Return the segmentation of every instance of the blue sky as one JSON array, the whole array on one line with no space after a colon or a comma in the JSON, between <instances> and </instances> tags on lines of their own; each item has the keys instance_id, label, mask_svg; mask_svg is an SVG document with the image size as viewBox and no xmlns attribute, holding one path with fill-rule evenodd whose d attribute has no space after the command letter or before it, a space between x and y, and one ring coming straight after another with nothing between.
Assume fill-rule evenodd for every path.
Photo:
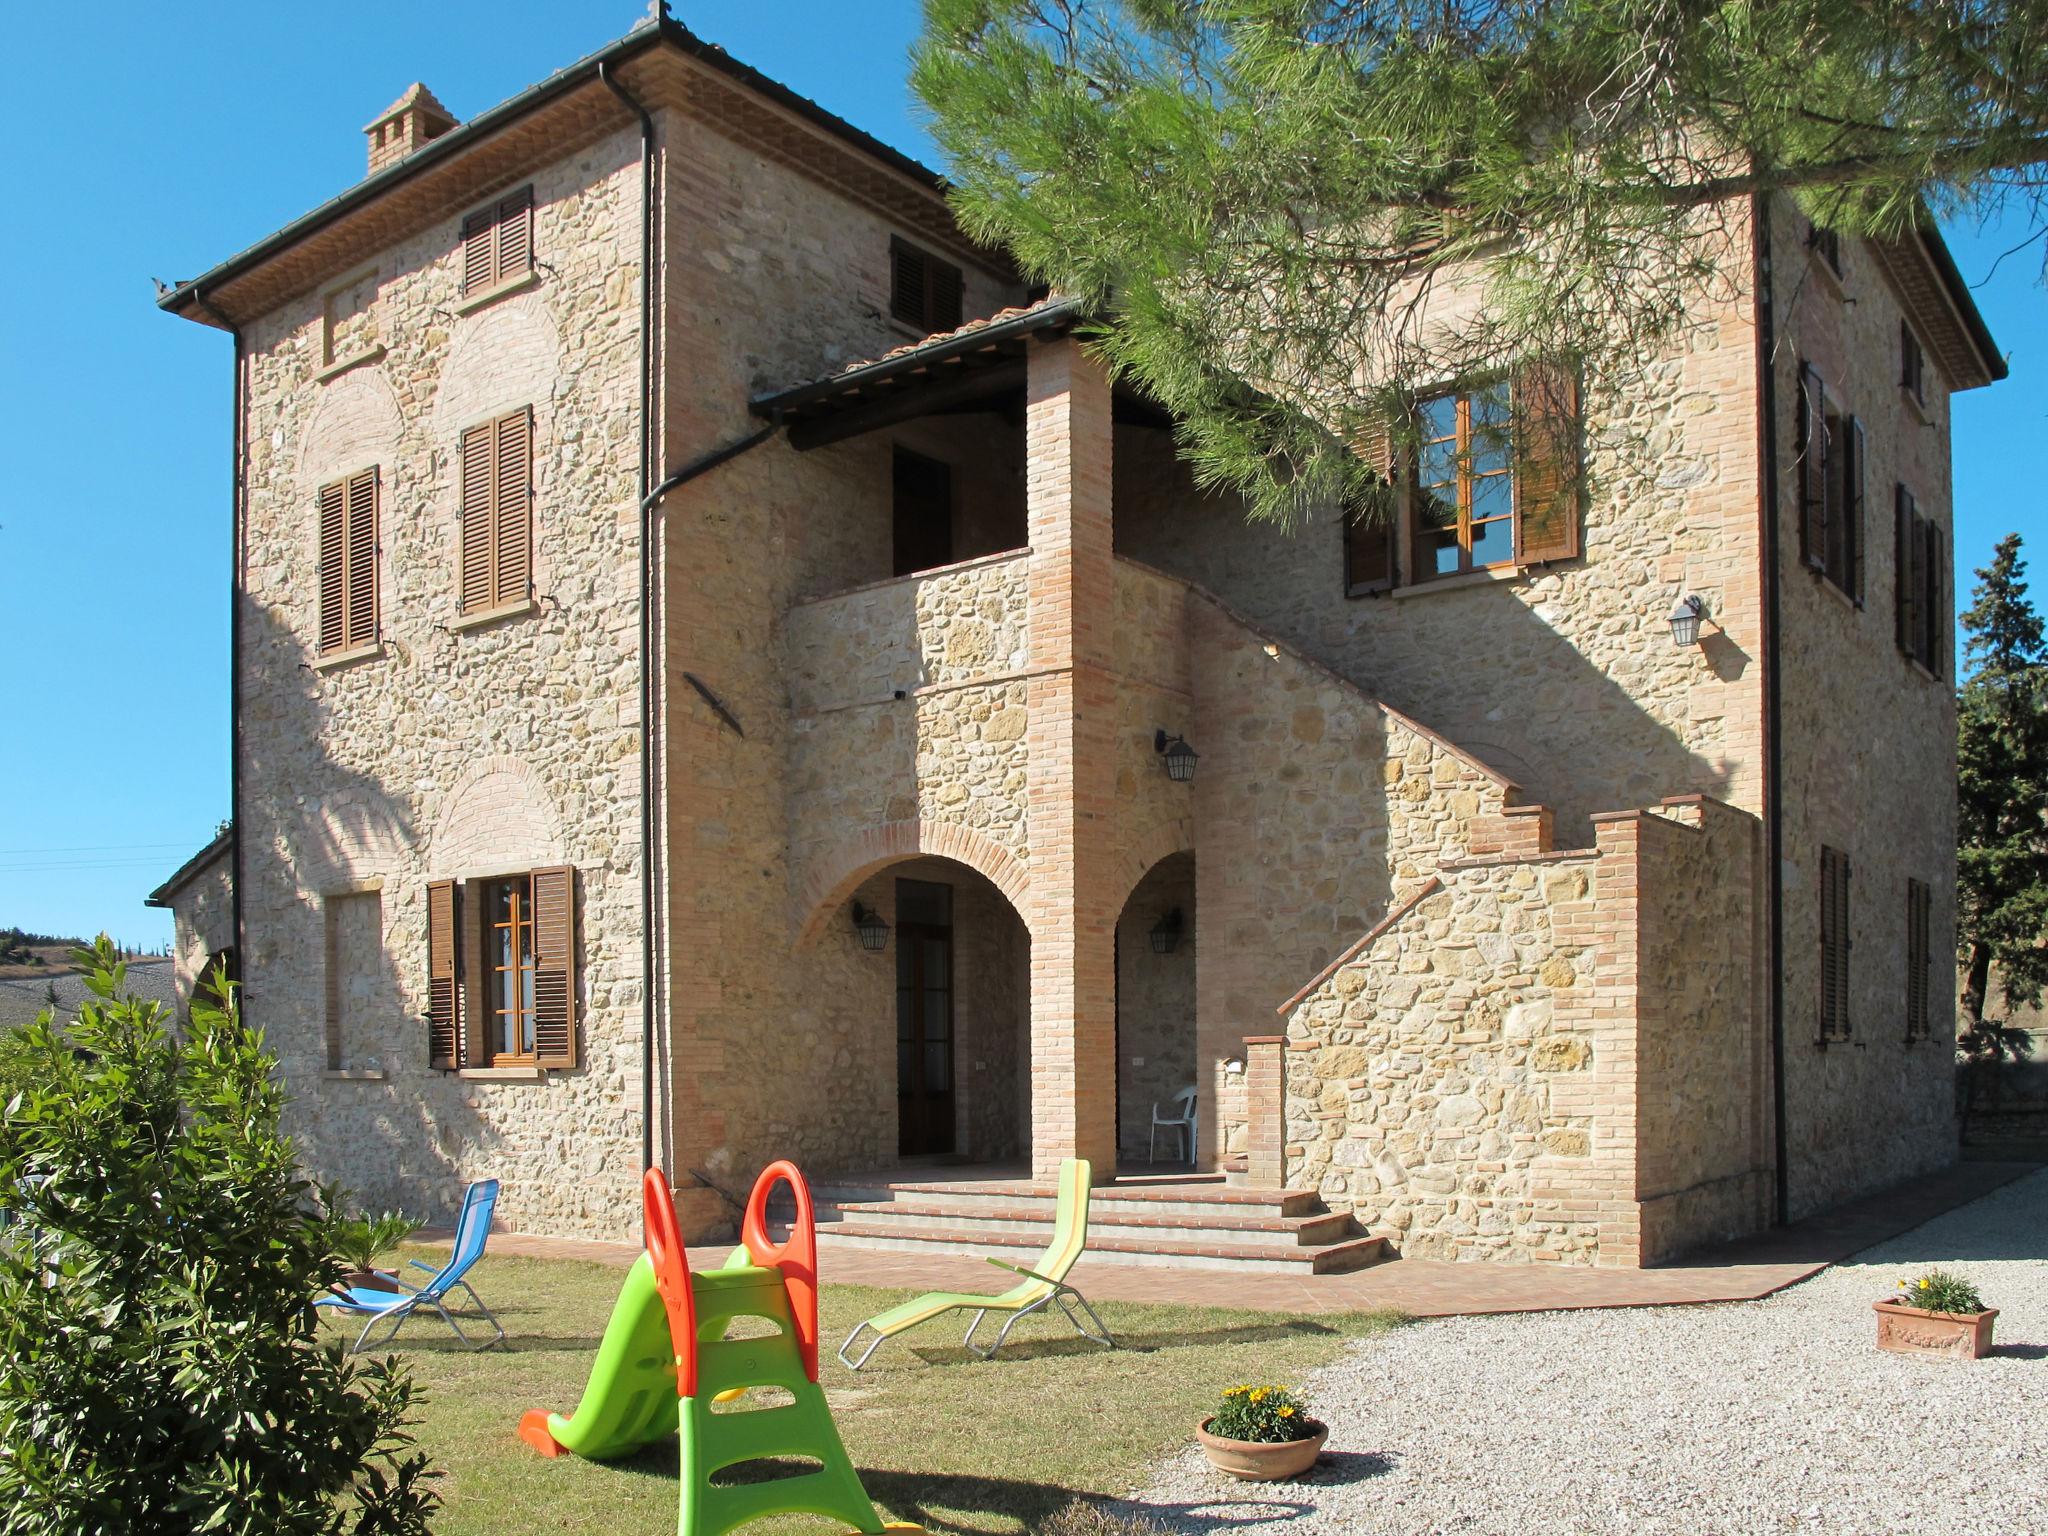
<instances>
[{"instance_id":1,"label":"blue sky","mask_svg":"<svg viewBox=\"0 0 2048 1536\"><path fill-rule=\"evenodd\" d=\"M630 3L444 0L428 6L308 7L237 2L170 10L139 6L17 6L7 21L13 56L38 63L13 72L6 104L14 235L0 246L0 453L11 470L0 493L0 652L14 691L0 743L0 925L112 934L145 946L170 938L169 916L142 907L142 896L210 837L228 808L227 617L230 342L224 334L157 313L150 278L190 278L363 176L362 124L418 77L464 119L628 30L644 12ZM903 84L905 52L917 28L917 0L680 0L675 14L702 35L898 147L929 161L934 154ZM2040 529L2038 470L2048 346L2036 248L2009 259L1977 297L2014 366L2010 382L1956 401L1958 571L1977 567L2004 531ZM1979 283L2016 232L1951 232L1965 278Z\"/></svg>"}]
</instances>

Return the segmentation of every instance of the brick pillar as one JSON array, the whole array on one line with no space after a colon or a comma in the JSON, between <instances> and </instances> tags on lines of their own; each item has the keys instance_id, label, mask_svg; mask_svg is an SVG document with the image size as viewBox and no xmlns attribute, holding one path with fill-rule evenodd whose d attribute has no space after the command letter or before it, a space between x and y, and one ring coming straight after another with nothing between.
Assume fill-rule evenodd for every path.
<instances>
[{"instance_id":1,"label":"brick pillar","mask_svg":"<svg viewBox=\"0 0 2048 1536\"><path fill-rule=\"evenodd\" d=\"M1033 346L1029 357L1027 422L1028 602L1030 656L1027 815L1030 854L1032 1163L1035 1176L1050 1177L1068 1155L1089 1158L1101 1179L1115 1171L1115 1012L1114 929L1118 904L1114 801L1114 688L1110 670L1114 582L1111 530L1112 405L1107 380L1071 338Z\"/></svg>"},{"instance_id":2,"label":"brick pillar","mask_svg":"<svg viewBox=\"0 0 2048 1536\"><path fill-rule=\"evenodd\" d=\"M1285 1117L1284 1056L1286 1041L1283 1035L1246 1037L1244 1041L1247 1112L1247 1183L1255 1189L1280 1189L1285 1187Z\"/></svg>"}]
</instances>

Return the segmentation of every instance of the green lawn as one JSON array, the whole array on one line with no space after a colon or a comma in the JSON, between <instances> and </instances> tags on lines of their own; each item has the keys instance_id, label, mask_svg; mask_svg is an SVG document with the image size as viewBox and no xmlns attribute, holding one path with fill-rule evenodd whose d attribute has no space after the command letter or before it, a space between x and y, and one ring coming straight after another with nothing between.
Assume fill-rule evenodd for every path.
<instances>
[{"instance_id":1,"label":"green lawn","mask_svg":"<svg viewBox=\"0 0 2048 1536\"><path fill-rule=\"evenodd\" d=\"M855 1322L904 1297L902 1292L829 1284L823 1293L824 1383L843 1438L868 1491L888 1517L959 1535L1029 1531L1076 1495L1126 1492L1154 1455L1185 1441L1222 1388L1241 1381L1295 1382L1357 1338L1383 1331L1397 1320L1390 1314L1293 1318L1245 1311L1108 1303L1097 1308L1125 1348L1111 1352L1074 1337L1061 1319L1028 1318L996 1361L980 1362L958 1348L959 1330L942 1321L885 1345L857 1377L828 1354ZM516 1437L517 1421L528 1406L573 1410L624 1272L620 1268L569 1261L492 1257L479 1264L472 1281L509 1331L507 1344L483 1353L463 1352L437 1318L410 1321L399 1341L426 1398L415 1433L441 1470L446 1509L434 1528L444 1536L568 1530L625 1536L674 1530L676 1454L672 1440L613 1466L538 1456ZM759 1523L749 1533L823 1531L832 1524L808 1518ZM398 1256L434 1258L432 1250L415 1249Z\"/></svg>"}]
</instances>

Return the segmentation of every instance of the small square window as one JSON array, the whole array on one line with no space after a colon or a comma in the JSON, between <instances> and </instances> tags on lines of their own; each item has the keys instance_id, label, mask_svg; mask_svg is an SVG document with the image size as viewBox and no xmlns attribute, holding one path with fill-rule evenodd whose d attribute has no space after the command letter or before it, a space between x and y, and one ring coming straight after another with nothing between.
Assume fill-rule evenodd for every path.
<instances>
[{"instance_id":1,"label":"small square window","mask_svg":"<svg viewBox=\"0 0 2048 1536\"><path fill-rule=\"evenodd\" d=\"M891 239L891 316L928 334L950 331L961 325L963 280L960 268L902 240Z\"/></svg>"},{"instance_id":2,"label":"small square window","mask_svg":"<svg viewBox=\"0 0 2048 1536\"><path fill-rule=\"evenodd\" d=\"M1822 227L1817 224L1809 224L1808 246L1838 279L1843 273L1840 237L1838 231Z\"/></svg>"}]
</instances>

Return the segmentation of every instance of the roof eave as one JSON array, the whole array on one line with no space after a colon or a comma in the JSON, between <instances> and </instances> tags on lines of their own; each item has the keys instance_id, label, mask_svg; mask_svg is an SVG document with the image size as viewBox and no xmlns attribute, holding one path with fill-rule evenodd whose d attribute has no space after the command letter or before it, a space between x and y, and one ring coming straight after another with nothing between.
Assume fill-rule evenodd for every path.
<instances>
[{"instance_id":1,"label":"roof eave","mask_svg":"<svg viewBox=\"0 0 2048 1536\"><path fill-rule=\"evenodd\" d=\"M2009 367L1958 268L1944 238L1931 220L1920 227L1919 240L1984 369L1987 385L2009 377Z\"/></svg>"},{"instance_id":2,"label":"roof eave","mask_svg":"<svg viewBox=\"0 0 2048 1536\"><path fill-rule=\"evenodd\" d=\"M188 860L170 877L147 896L142 904L152 908L169 908L177 892L190 883L208 867L228 851L233 841L233 832L231 828L217 834L214 839Z\"/></svg>"}]
</instances>

